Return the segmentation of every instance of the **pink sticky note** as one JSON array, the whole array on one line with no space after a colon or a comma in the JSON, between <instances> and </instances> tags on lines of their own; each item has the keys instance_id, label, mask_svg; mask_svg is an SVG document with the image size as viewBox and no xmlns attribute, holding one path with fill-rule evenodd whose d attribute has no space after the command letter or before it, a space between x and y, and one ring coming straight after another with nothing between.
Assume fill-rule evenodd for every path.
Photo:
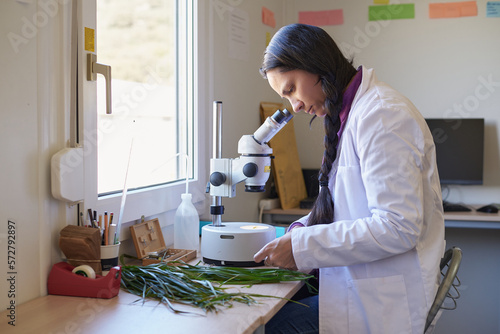
<instances>
[{"instance_id":1,"label":"pink sticky note","mask_svg":"<svg viewBox=\"0 0 500 334\"><path fill-rule=\"evenodd\" d=\"M262 22L267 25L272 27L275 28L276 24L275 18L274 16L274 12L273 12L265 7L262 7Z\"/></svg>"},{"instance_id":2,"label":"pink sticky note","mask_svg":"<svg viewBox=\"0 0 500 334\"><path fill-rule=\"evenodd\" d=\"M343 24L343 9L336 9L338 10L314 11L305 11L299 12L299 23L313 25L318 26L339 25Z\"/></svg>"}]
</instances>

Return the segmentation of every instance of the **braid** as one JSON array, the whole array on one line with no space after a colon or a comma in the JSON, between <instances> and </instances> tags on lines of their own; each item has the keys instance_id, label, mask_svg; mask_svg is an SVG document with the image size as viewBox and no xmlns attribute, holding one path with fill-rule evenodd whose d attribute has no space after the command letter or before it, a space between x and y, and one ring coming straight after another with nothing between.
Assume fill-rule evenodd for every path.
<instances>
[{"instance_id":1,"label":"braid","mask_svg":"<svg viewBox=\"0 0 500 334\"><path fill-rule=\"evenodd\" d=\"M334 116L327 114L324 118L324 123L325 133L324 142L325 150L323 154L323 159L318 178L320 185L320 191L309 216L308 223L309 226L319 224L330 224L333 220L334 206L332 196L328 186L329 175L337 155L337 147L339 139L337 134L340 128L340 111L341 101L334 104L331 101L327 100L326 104L329 105L329 110L335 110L330 114L334 114Z\"/></svg>"}]
</instances>

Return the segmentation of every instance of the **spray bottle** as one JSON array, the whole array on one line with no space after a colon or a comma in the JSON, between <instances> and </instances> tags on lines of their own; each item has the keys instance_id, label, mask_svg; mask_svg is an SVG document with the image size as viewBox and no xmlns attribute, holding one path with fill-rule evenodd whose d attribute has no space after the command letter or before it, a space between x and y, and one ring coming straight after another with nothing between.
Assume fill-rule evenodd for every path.
<instances>
[{"instance_id":1,"label":"spray bottle","mask_svg":"<svg viewBox=\"0 0 500 334\"><path fill-rule=\"evenodd\" d=\"M177 249L186 249L199 251L199 225L200 223L198 213L192 202L192 195L188 191L188 183L187 168L186 170L186 192L181 195L181 203L175 214L174 223L174 247ZM190 160L186 157L187 163Z\"/></svg>"}]
</instances>

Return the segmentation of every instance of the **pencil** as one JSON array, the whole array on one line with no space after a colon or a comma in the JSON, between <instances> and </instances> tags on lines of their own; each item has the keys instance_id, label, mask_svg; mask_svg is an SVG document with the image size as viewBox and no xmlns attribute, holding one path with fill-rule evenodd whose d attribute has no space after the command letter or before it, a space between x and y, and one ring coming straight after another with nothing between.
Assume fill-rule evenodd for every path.
<instances>
[{"instance_id":1,"label":"pencil","mask_svg":"<svg viewBox=\"0 0 500 334\"><path fill-rule=\"evenodd\" d=\"M114 226L114 230L112 230L114 214L112 211L110 214L109 224L110 228L110 232L108 233L110 238L114 238L112 240L108 240L108 242L110 245L114 245L115 244L116 230L116 223Z\"/></svg>"},{"instance_id":2,"label":"pencil","mask_svg":"<svg viewBox=\"0 0 500 334\"><path fill-rule=\"evenodd\" d=\"M109 231L108 219L108 215L107 211L105 211L104 216L104 236L105 244L107 247L108 243Z\"/></svg>"},{"instance_id":3,"label":"pencil","mask_svg":"<svg viewBox=\"0 0 500 334\"><path fill-rule=\"evenodd\" d=\"M102 240L101 241L101 245L105 245L104 240L104 228L103 224L102 215L99 215L98 224L99 230L100 228Z\"/></svg>"}]
</instances>

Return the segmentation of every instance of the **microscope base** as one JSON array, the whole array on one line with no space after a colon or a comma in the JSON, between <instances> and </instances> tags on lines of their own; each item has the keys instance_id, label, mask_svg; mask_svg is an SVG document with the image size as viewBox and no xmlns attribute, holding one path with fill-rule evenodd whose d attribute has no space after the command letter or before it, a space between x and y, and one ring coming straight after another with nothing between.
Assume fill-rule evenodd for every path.
<instances>
[{"instance_id":1,"label":"microscope base","mask_svg":"<svg viewBox=\"0 0 500 334\"><path fill-rule=\"evenodd\" d=\"M205 225L202 229L201 254L205 263L221 266L254 267L263 265L263 263L257 263L253 261L253 256L265 245L276 238L276 233L275 228L271 225L247 222L224 222L221 226Z\"/></svg>"},{"instance_id":2,"label":"microscope base","mask_svg":"<svg viewBox=\"0 0 500 334\"><path fill-rule=\"evenodd\" d=\"M210 259L203 257L203 263L218 266L239 267L253 267L264 266L264 262L257 263L254 261L246 261L242 262L238 261L230 261L218 260Z\"/></svg>"}]
</instances>

